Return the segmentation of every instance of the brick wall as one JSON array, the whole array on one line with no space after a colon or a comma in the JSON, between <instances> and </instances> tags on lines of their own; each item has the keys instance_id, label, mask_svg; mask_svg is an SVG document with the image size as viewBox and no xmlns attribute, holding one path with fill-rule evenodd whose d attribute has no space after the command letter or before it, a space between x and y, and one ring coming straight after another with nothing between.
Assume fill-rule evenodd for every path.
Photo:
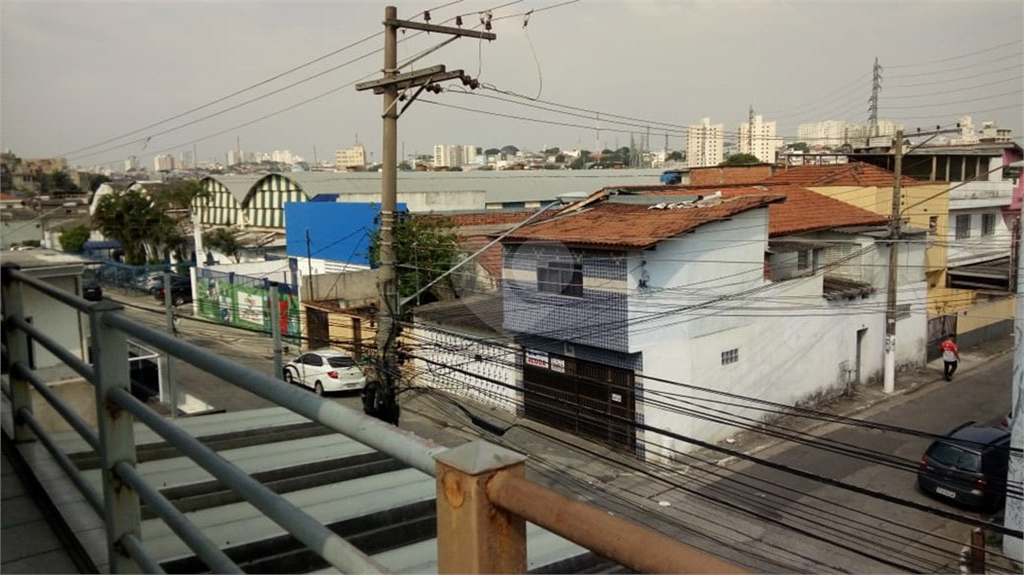
<instances>
[{"instance_id":1,"label":"brick wall","mask_svg":"<svg viewBox=\"0 0 1024 575\"><path fill-rule=\"evenodd\" d=\"M721 185L748 184L761 182L773 175L773 166L768 164L761 164L748 166L691 168L690 177L690 185L698 186L705 185Z\"/></svg>"}]
</instances>

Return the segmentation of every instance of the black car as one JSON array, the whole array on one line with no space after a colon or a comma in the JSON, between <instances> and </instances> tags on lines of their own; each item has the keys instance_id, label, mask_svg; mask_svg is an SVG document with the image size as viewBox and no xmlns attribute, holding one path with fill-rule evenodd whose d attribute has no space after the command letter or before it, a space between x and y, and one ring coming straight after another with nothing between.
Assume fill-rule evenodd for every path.
<instances>
[{"instance_id":1,"label":"black car","mask_svg":"<svg viewBox=\"0 0 1024 575\"><path fill-rule=\"evenodd\" d=\"M82 297L87 300L94 301L98 301L102 300L103 296L102 288L97 278L92 276L83 276L81 285L82 289Z\"/></svg>"},{"instance_id":2,"label":"black car","mask_svg":"<svg viewBox=\"0 0 1024 575\"><path fill-rule=\"evenodd\" d=\"M1010 450L1010 434L1007 430L976 425L971 421L951 431L943 438L935 440L922 456L918 472L918 486L926 493L967 507L989 511L995 511L1004 503Z\"/></svg>"},{"instance_id":3,"label":"black car","mask_svg":"<svg viewBox=\"0 0 1024 575\"><path fill-rule=\"evenodd\" d=\"M191 278L182 276L171 276L171 298L173 306L179 306L193 301L193 297L191 283ZM162 285L153 291L157 301L161 302L165 302L165 287Z\"/></svg>"}]
</instances>

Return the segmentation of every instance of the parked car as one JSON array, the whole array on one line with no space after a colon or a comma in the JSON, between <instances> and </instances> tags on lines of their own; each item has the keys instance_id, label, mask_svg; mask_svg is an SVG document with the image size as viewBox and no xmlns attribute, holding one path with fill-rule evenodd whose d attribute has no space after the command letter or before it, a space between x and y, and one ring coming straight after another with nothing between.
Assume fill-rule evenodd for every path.
<instances>
[{"instance_id":1,"label":"parked car","mask_svg":"<svg viewBox=\"0 0 1024 575\"><path fill-rule=\"evenodd\" d=\"M95 275L83 274L82 281L82 297L87 300L94 301L100 301L103 297L103 293L101 285Z\"/></svg>"},{"instance_id":2,"label":"parked car","mask_svg":"<svg viewBox=\"0 0 1024 575\"><path fill-rule=\"evenodd\" d=\"M163 272L151 272L136 278L133 285L137 289L151 294L155 294L155 290L163 286Z\"/></svg>"},{"instance_id":3,"label":"parked car","mask_svg":"<svg viewBox=\"0 0 1024 575\"><path fill-rule=\"evenodd\" d=\"M284 365L284 378L286 382L300 384L313 389L319 396L327 392L354 390L361 390L366 385L366 379L362 369L352 357L341 352L333 350L318 350L307 352Z\"/></svg>"},{"instance_id":4,"label":"parked car","mask_svg":"<svg viewBox=\"0 0 1024 575\"><path fill-rule=\"evenodd\" d=\"M172 276L171 281L171 298L173 306L179 306L193 301L193 296L190 277L181 276ZM154 291L155 298L161 303L165 301L165 287L162 285Z\"/></svg>"},{"instance_id":5,"label":"parked car","mask_svg":"<svg viewBox=\"0 0 1024 575\"><path fill-rule=\"evenodd\" d=\"M1005 499L1009 458L1010 434L1007 430L976 425L971 421L952 430L944 437L933 442L922 456L918 472L918 485L923 492L969 507L989 511L997 510Z\"/></svg>"}]
</instances>

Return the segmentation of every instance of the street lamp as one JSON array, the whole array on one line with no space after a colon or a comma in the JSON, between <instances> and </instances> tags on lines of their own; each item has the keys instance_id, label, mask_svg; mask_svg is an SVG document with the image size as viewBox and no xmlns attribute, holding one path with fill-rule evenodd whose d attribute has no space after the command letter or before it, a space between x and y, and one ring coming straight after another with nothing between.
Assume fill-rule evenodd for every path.
<instances>
[{"instance_id":1,"label":"street lamp","mask_svg":"<svg viewBox=\"0 0 1024 575\"><path fill-rule=\"evenodd\" d=\"M43 242L45 242L46 236L46 217L63 209L73 208L77 206L78 204L74 202L65 202L62 205L43 213L22 225L12 230L7 230L4 234L13 234L23 229L38 220L41 228Z\"/></svg>"}]
</instances>

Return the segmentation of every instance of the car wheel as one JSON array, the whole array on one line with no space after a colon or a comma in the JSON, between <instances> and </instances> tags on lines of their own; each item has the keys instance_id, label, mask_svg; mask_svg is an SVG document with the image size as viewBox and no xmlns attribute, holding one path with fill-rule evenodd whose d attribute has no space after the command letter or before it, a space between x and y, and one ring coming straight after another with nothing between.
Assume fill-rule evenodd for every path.
<instances>
[{"instance_id":1,"label":"car wheel","mask_svg":"<svg viewBox=\"0 0 1024 575\"><path fill-rule=\"evenodd\" d=\"M319 396L323 396L324 394L324 389L321 383L322 382L317 381L315 384L314 392Z\"/></svg>"},{"instance_id":2,"label":"car wheel","mask_svg":"<svg viewBox=\"0 0 1024 575\"><path fill-rule=\"evenodd\" d=\"M291 385L296 383L295 382L294 377L291 371L289 370L285 370L284 374L284 378L285 382Z\"/></svg>"}]
</instances>

